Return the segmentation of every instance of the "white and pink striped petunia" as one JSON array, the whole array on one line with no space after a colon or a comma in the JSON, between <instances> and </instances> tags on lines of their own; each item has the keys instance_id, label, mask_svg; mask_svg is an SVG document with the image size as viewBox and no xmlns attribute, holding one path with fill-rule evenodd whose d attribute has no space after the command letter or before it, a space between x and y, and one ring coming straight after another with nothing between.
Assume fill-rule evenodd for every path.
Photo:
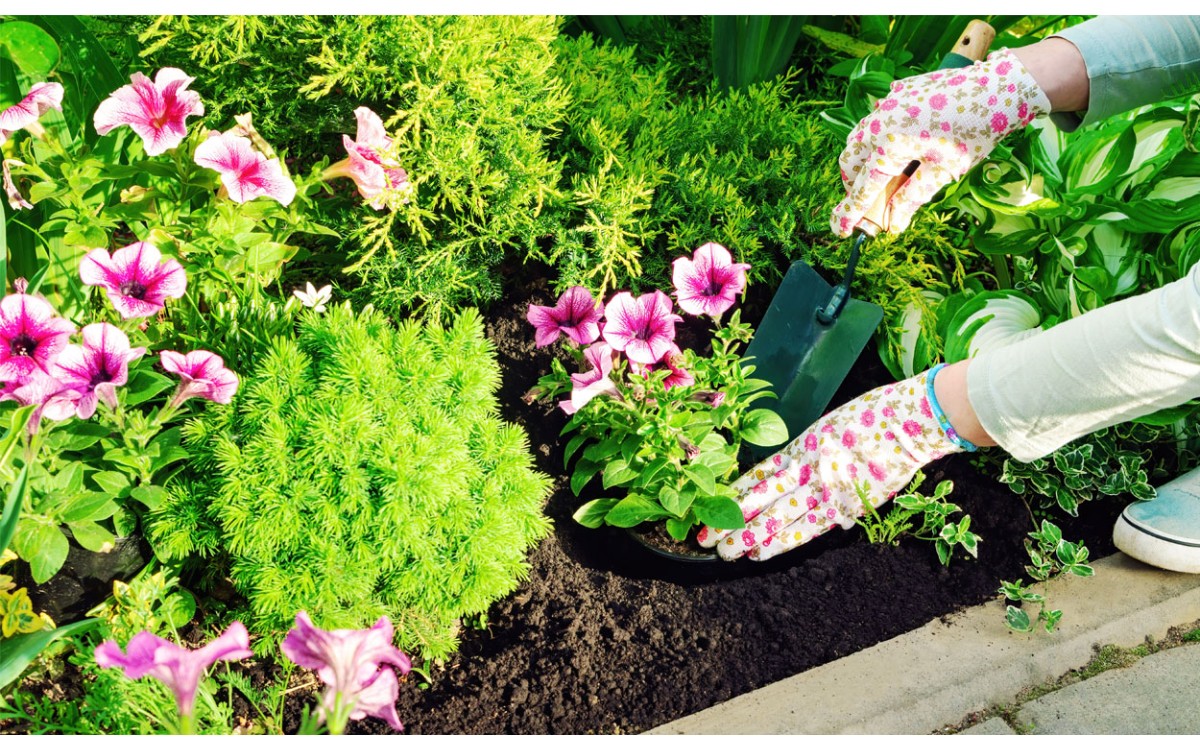
<instances>
[{"instance_id":1,"label":"white and pink striped petunia","mask_svg":"<svg viewBox=\"0 0 1200 750\"><path fill-rule=\"evenodd\" d=\"M0 144L4 143L17 131L27 128L37 122L42 115L51 108L62 112L63 88L61 84L40 82L33 85L30 90L22 100L0 112Z\"/></svg>"},{"instance_id":2,"label":"white and pink striped petunia","mask_svg":"<svg viewBox=\"0 0 1200 750\"><path fill-rule=\"evenodd\" d=\"M80 275L84 284L103 287L110 301L123 319L152 316L164 309L166 298L181 298L186 290L186 275L181 265L174 259L163 260L161 252L156 246L145 242L138 242L113 252L111 256L105 249L95 249L89 252L80 263Z\"/></svg>"},{"instance_id":3,"label":"white and pink striped petunia","mask_svg":"<svg viewBox=\"0 0 1200 750\"><path fill-rule=\"evenodd\" d=\"M716 319L733 305L746 284L745 271L751 268L749 264L733 263L730 252L724 247L715 243L707 243L696 250L691 259L684 257L677 258L673 265L673 280L679 305L684 311L694 315L707 315Z\"/></svg>"},{"instance_id":4,"label":"white and pink striped petunia","mask_svg":"<svg viewBox=\"0 0 1200 750\"><path fill-rule=\"evenodd\" d=\"M584 352L585 360L592 366L591 370L569 376L573 385L570 399L559 402L560 407L566 414L573 414L597 396L604 395L620 398L621 394L610 377L614 364L614 349L604 342L595 342Z\"/></svg>"},{"instance_id":5,"label":"white and pink striped petunia","mask_svg":"<svg viewBox=\"0 0 1200 750\"><path fill-rule=\"evenodd\" d=\"M270 159L255 150L249 138L228 134L214 134L196 148L194 157L196 164L218 171L222 183L233 201L240 204L262 197L269 197L286 206L295 198L296 188L292 180L283 174L282 167L278 159Z\"/></svg>"},{"instance_id":6,"label":"white and pink striped petunia","mask_svg":"<svg viewBox=\"0 0 1200 750\"><path fill-rule=\"evenodd\" d=\"M146 351L143 347L131 348L127 335L117 327L104 322L87 325L82 329L83 345L67 345L54 363L52 374L67 389L80 393L76 408L77 417L88 420L96 411L98 400L102 400L112 409L117 409L116 387L127 383L129 363L141 357Z\"/></svg>"},{"instance_id":7,"label":"white and pink striped petunia","mask_svg":"<svg viewBox=\"0 0 1200 750\"><path fill-rule=\"evenodd\" d=\"M230 403L237 390L239 383L237 375L226 367L221 357L209 351L197 350L184 354L169 350L160 352L160 360L164 369L181 377L181 383L170 403L170 408L176 408L189 398L198 397L222 404Z\"/></svg>"},{"instance_id":8,"label":"white and pink striped petunia","mask_svg":"<svg viewBox=\"0 0 1200 750\"><path fill-rule=\"evenodd\" d=\"M343 135L343 141L348 157L330 166L324 173L324 178L345 177L353 180L361 196L367 200L369 205L377 210L408 202L412 190L407 173L388 153L394 140L387 135L380 117L366 106L355 109L357 124L356 136L353 140L347 135Z\"/></svg>"},{"instance_id":9,"label":"white and pink striped petunia","mask_svg":"<svg viewBox=\"0 0 1200 750\"><path fill-rule=\"evenodd\" d=\"M656 364L674 346L675 324L683 319L672 312L673 306L669 296L657 290L634 299L630 293L622 292L615 295L607 304L604 311L605 322L602 334L604 338L615 350L624 352L631 362L647 365Z\"/></svg>"},{"instance_id":10,"label":"white and pink striped petunia","mask_svg":"<svg viewBox=\"0 0 1200 750\"><path fill-rule=\"evenodd\" d=\"M186 89L194 79L179 69L168 67L159 70L153 81L140 72L133 74L130 85L121 87L100 104L94 115L94 126L99 134L104 135L119 126L128 125L143 139L146 154L152 156L158 155L178 146L187 134L186 119L191 116L203 116L205 109L198 93Z\"/></svg>"}]
</instances>

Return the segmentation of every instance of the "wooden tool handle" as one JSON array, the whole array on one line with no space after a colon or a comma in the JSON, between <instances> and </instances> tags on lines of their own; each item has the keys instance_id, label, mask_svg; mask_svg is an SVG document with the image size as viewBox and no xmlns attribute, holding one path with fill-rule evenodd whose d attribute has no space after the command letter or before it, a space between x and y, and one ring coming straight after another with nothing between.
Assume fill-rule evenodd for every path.
<instances>
[{"instance_id":1,"label":"wooden tool handle","mask_svg":"<svg viewBox=\"0 0 1200 750\"><path fill-rule=\"evenodd\" d=\"M872 237L890 227L892 198L906 183L920 165L920 161L912 160L901 174L892 178L878 196L875 202L866 212L857 227L861 231ZM996 35L994 28L984 21L974 20L969 23L952 51L943 62L942 67L959 67L960 63L977 61L984 58ZM966 60L955 60L956 55Z\"/></svg>"},{"instance_id":2,"label":"wooden tool handle","mask_svg":"<svg viewBox=\"0 0 1200 750\"><path fill-rule=\"evenodd\" d=\"M973 61L982 60L987 54L989 48L996 36L994 28L982 20L973 20L968 25L952 51Z\"/></svg>"}]
</instances>

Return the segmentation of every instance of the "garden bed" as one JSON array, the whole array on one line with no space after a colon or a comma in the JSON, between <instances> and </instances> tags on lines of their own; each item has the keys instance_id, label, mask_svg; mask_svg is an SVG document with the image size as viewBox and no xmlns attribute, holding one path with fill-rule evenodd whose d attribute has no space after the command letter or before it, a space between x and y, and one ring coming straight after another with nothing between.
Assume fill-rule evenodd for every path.
<instances>
[{"instance_id":1,"label":"garden bed","mask_svg":"<svg viewBox=\"0 0 1200 750\"><path fill-rule=\"evenodd\" d=\"M567 486L558 434L567 418L556 409L522 403L521 396L549 366L550 351L536 349L524 313L529 302L545 304L553 294L537 281L513 288L488 317L488 337L497 345L504 376L500 397L505 419L520 423L528 432L540 470L558 478L547 507L557 529L531 553L531 578L489 611L486 629L464 631L459 655L433 674L433 686L419 691L411 680L402 687L399 711L410 733L637 733L870 646L993 597L1001 579L1016 579L1028 561L1021 540L1032 527L1024 502L973 466L968 455L953 456L929 467L929 481L954 480L953 501L961 505L982 537L979 560L956 558L947 569L939 564L932 544L907 540L896 547L869 546L860 531L835 532L768 563L736 563L715 571L666 565L615 529L590 530L577 525L570 516L580 503ZM1063 529L1070 539L1084 539L1095 557L1111 552L1111 524L1124 502L1098 501L1083 506L1080 518ZM834 401L838 403L891 378L870 349ZM745 307L748 319L755 322L765 300L750 299ZM388 731L385 724L373 720L357 724L353 731Z\"/></svg>"}]
</instances>

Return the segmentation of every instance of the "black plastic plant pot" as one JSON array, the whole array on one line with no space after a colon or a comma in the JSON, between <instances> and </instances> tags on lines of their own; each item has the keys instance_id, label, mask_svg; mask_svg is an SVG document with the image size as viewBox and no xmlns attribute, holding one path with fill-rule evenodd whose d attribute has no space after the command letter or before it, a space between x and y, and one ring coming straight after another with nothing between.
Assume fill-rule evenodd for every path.
<instances>
[{"instance_id":1,"label":"black plastic plant pot","mask_svg":"<svg viewBox=\"0 0 1200 750\"><path fill-rule=\"evenodd\" d=\"M39 584L34 582L24 561L14 561L14 577L21 586L27 587L29 596L36 612L48 614L59 626L82 619L87 612L111 594L113 580L127 580L145 567L151 556L149 545L141 535L116 538L110 552L100 553L90 551L78 545L68 529L64 528L70 547L64 566L46 582Z\"/></svg>"},{"instance_id":2,"label":"black plastic plant pot","mask_svg":"<svg viewBox=\"0 0 1200 750\"><path fill-rule=\"evenodd\" d=\"M729 565L729 562L721 560L716 552L701 547L689 538L687 542L676 542L669 537L661 526L643 524L626 530L629 536L639 545L653 554L671 562L686 565Z\"/></svg>"}]
</instances>

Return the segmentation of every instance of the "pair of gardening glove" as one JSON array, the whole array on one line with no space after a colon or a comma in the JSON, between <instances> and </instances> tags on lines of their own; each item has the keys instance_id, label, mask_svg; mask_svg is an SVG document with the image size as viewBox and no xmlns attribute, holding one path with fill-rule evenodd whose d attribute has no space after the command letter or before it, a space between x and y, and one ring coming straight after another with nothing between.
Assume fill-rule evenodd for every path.
<instances>
[{"instance_id":1,"label":"pair of gardening glove","mask_svg":"<svg viewBox=\"0 0 1200 750\"><path fill-rule=\"evenodd\" d=\"M835 527L850 528L866 510L883 504L909 483L917 471L932 460L973 446L960 440L938 409L931 390L935 369L906 380L876 389L830 412L784 448L733 483L747 527L731 531L704 527L697 538L703 546L714 547L723 558L765 560L803 544ZM1005 136L1051 109L1049 99L1018 59L1007 49L967 68L937 71L894 82L889 93L851 133L839 161L846 197L834 210L831 223L834 233L848 237L890 181L915 160L919 167L892 197L889 231L903 232L918 208L984 158Z\"/></svg>"}]
</instances>

